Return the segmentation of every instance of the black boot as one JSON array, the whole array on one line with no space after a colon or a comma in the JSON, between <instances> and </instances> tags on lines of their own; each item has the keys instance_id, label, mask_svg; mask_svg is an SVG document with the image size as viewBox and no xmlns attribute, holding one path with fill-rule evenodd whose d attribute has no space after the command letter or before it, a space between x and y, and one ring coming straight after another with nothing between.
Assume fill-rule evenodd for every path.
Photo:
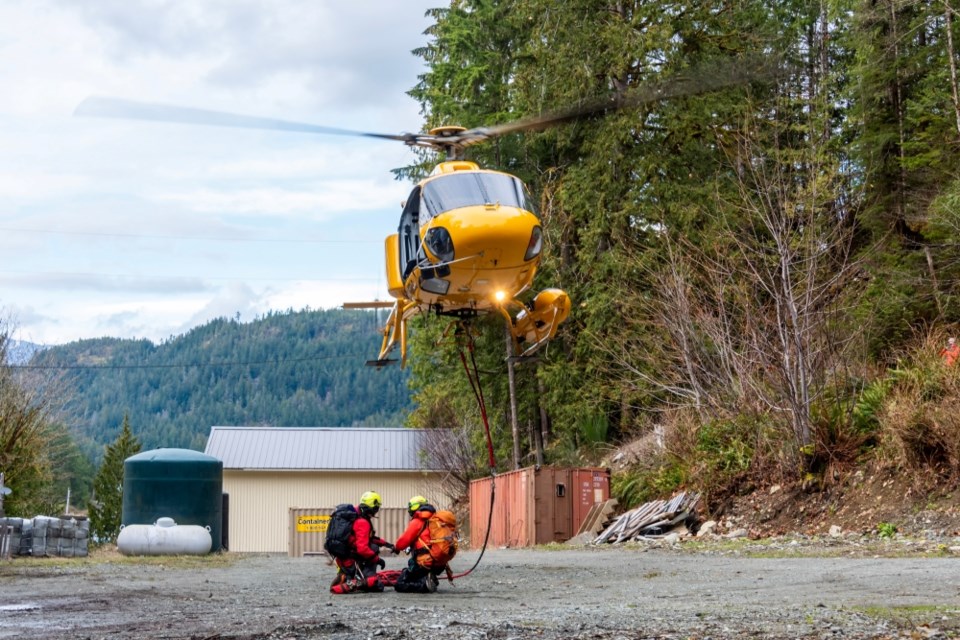
<instances>
[{"instance_id":1,"label":"black boot","mask_svg":"<svg viewBox=\"0 0 960 640\"><path fill-rule=\"evenodd\" d=\"M412 575L410 571L406 568L401 571L394 588L397 592L406 593L427 593L425 581L423 577L418 578Z\"/></svg>"}]
</instances>

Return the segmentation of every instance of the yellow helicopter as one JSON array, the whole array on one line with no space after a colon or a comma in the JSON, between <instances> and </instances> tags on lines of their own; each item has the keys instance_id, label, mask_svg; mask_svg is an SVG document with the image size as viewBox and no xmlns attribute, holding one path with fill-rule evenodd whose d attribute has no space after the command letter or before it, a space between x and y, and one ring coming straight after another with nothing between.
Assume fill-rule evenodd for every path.
<instances>
[{"instance_id":1,"label":"yellow helicopter","mask_svg":"<svg viewBox=\"0 0 960 640\"><path fill-rule=\"evenodd\" d=\"M558 288L541 291L526 305L518 297L530 289L540 260L543 246L543 233L534 203L522 181L506 173L481 169L476 163L463 160L454 144L467 130L462 127L441 127L417 138L416 144L442 146L452 158L439 163L428 177L414 187L402 211L398 231L385 239L386 280L389 294L396 299L383 330L383 339L378 359L369 363L378 366L389 363L388 354L399 344L401 365L406 359L407 320L418 313L429 312L465 319L487 312L499 312L504 317L513 340L514 356L529 356L555 336L558 328L570 313L570 298ZM345 303L344 308L370 308L373 303Z\"/></svg>"},{"instance_id":2,"label":"yellow helicopter","mask_svg":"<svg viewBox=\"0 0 960 640\"><path fill-rule=\"evenodd\" d=\"M469 129L456 126L439 127L422 134L383 134L357 131L215 111L100 97L87 98L76 108L75 115L370 137L399 141L411 146L430 148L446 155L430 175L414 187L403 207L397 232L385 239L385 267L388 292L396 301L345 303L344 308L392 308L382 331L382 343L377 359L366 363L378 367L398 361L388 356L399 346L401 366L406 362L408 321L417 314L431 312L464 320L486 313L500 313L512 337L513 357L529 357L553 338L570 312L571 300L563 290L548 287L524 303L520 298L529 291L541 259L543 233L534 202L521 180L511 174L484 169L464 157L465 148L498 136L521 131L541 129L593 115L670 98L705 92L748 82L762 76L760 67L738 63L673 78L668 83L652 83L631 91L559 111L494 126Z\"/></svg>"}]
</instances>

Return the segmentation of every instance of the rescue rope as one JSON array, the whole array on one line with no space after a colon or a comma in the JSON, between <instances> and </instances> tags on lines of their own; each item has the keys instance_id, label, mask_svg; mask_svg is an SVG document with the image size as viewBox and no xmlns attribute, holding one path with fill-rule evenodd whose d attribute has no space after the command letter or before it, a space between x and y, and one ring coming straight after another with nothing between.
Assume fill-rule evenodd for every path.
<instances>
[{"instance_id":1,"label":"rescue rope","mask_svg":"<svg viewBox=\"0 0 960 640\"><path fill-rule=\"evenodd\" d=\"M465 355L463 342L458 341L459 354L469 382L478 404L484 426L488 451L489 466L491 477L491 486L490 505L486 532L481 552L473 566L465 572L450 576L450 581L470 574L479 564L486 550L490 535L495 498L496 474L496 466L491 433L487 413L485 401L480 383L479 371L475 357L474 340L468 329L461 324L458 328L457 333L466 336L467 348L470 354L470 362L472 366L472 372Z\"/></svg>"}]
</instances>

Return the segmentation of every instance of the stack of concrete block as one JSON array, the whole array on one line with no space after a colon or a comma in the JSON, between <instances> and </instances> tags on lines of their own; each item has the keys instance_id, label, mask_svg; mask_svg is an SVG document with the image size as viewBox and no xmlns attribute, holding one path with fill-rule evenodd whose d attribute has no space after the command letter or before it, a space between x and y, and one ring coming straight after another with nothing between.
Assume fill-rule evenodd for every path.
<instances>
[{"instance_id":1,"label":"stack of concrete block","mask_svg":"<svg viewBox=\"0 0 960 640\"><path fill-rule=\"evenodd\" d=\"M78 521L74 518L65 519L42 516L37 516L32 520L20 518L0 518L0 528L5 528L8 532L6 544L10 550L10 555L31 555L35 557L51 556L66 557L84 557L88 556L89 532L89 521L85 519Z\"/></svg>"},{"instance_id":2,"label":"stack of concrete block","mask_svg":"<svg viewBox=\"0 0 960 640\"><path fill-rule=\"evenodd\" d=\"M23 543L23 533L25 527L28 533L27 538L27 545L29 548L29 532L32 527L32 521L14 517L9 517L5 518L0 518L0 557L7 558L18 555L22 555L21 547Z\"/></svg>"}]
</instances>

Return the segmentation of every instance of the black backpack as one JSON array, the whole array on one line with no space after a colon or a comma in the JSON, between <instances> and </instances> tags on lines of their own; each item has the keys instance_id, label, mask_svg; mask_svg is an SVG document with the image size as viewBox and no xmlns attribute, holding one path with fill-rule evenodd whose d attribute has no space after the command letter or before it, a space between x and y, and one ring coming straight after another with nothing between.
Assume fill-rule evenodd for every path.
<instances>
[{"instance_id":1,"label":"black backpack","mask_svg":"<svg viewBox=\"0 0 960 640\"><path fill-rule=\"evenodd\" d=\"M349 558L353 550L349 537L353 534L353 524L359 515L352 504L341 504L336 507L332 514L328 526L324 546L327 552L336 558Z\"/></svg>"}]
</instances>

